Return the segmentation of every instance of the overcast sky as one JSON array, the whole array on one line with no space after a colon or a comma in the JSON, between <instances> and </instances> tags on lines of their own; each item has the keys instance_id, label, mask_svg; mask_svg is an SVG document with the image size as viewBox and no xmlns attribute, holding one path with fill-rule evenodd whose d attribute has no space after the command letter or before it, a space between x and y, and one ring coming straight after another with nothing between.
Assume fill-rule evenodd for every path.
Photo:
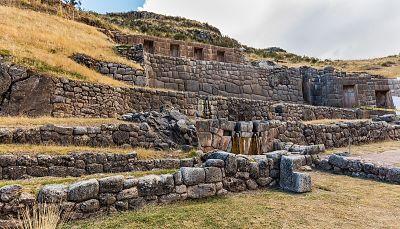
<instances>
[{"instance_id":1,"label":"overcast sky","mask_svg":"<svg viewBox=\"0 0 400 229\"><path fill-rule=\"evenodd\" d=\"M296 54L335 59L350 59L376 57L400 53L400 0L249 0L245 1L241 0L146 0L141 8L142 0L112 0L113 3L120 1L129 2L136 7L139 5L139 9L168 15L181 16L209 23L219 28L223 34L228 35L247 45L260 48L275 46L281 47Z\"/></svg>"}]
</instances>

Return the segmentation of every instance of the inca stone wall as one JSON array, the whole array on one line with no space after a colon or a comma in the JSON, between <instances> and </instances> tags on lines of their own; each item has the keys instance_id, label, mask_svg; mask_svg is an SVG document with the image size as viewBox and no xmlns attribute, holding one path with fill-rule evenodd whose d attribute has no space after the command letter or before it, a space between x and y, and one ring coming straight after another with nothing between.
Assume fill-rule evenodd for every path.
<instances>
[{"instance_id":1,"label":"inca stone wall","mask_svg":"<svg viewBox=\"0 0 400 229\"><path fill-rule=\"evenodd\" d=\"M151 87L172 89L174 90L194 92L203 95L208 95L243 98L259 100L274 101L283 101L297 103L303 103L302 84L302 78L298 69L288 69L284 68L270 69L265 69L256 67L249 65L243 65L210 61L191 61L187 59L160 56L147 54L145 62L145 66L149 73L149 81Z\"/></svg>"},{"instance_id":2,"label":"inca stone wall","mask_svg":"<svg viewBox=\"0 0 400 229\"><path fill-rule=\"evenodd\" d=\"M180 135L181 126L175 131L169 130L170 134L167 133L168 130L159 130L145 122L141 123L125 124L104 124L100 126L61 126L47 125L39 127L29 128L0 128L0 142L3 144L47 144L66 145L89 146L97 147L118 146L128 145L133 147L137 147L161 149L179 148L183 146L197 146L197 136L188 127L185 134Z\"/></svg>"},{"instance_id":3,"label":"inca stone wall","mask_svg":"<svg viewBox=\"0 0 400 229\"><path fill-rule=\"evenodd\" d=\"M0 224L10 226L15 225L20 209L30 208L37 203L53 203L60 204L64 214L68 214L70 220L80 219L107 213L113 213L118 211L137 210L148 204L163 204L190 199L200 199L215 196L225 195L229 192L242 192L248 190L254 190L262 188L275 187L279 183L284 190L295 192L307 192L311 190L311 179L309 175L296 172L302 166L311 165L312 161L304 155L298 156L291 156L286 152L279 152L271 154L252 157L239 156L221 151L205 155L201 167L183 167L175 174L153 175L138 178L117 176L82 181L68 185L54 184L42 187L37 196L32 194L23 192L23 187L19 185L11 185L0 188ZM283 166L281 162L282 157L285 162Z\"/></svg>"},{"instance_id":4,"label":"inca stone wall","mask_svg":"<svg viewBox=\"0 0 400 229\"><path fill-rule=\"evenodd\" d=\"M82 64L89 68L91 68L102 74L117 80L125 82L131 85L144 86L148 86L148 80L143 70L136 69L132 67L126 65L115 63L100 61L94 59L86 55L82 54L75 54L72 58L78 63Z\"/></svg>"},{"instance_id":5,"label":"inca stone wall","mask_svg":"<svg viewBox=\"0 0 400 229\"><path fill-rule=\"evenodd\" d=\"M185 92L161 90L144 88L121 88L61 78L43 76L27 70L22 67L0 60L1 65L0 78L1 83L0 102L0 114L5 115L51 116L58 117L118 117L123 114L132 112L153 111L158 111L163 107L170 106L179 109L182 113L192 117L198 116L206 118L227 118L233 121L245 121L266 119L293 120L307 120L341 118L349 119L369 117L369 113L361 110L332 108L328 107L316 107L298 104L284 103L278 103L270 101L244 99L233 97L211 96L201 95L197 92Z\"/></svg>"},{"instance_id":6,"label":"inca stone wall","mask_svg":"<svg viewBox=\"0 0 400 229\"><path fill-rule=\"evenodd\" d=\"M323 145L327 148L336 148L348 146L350 144L355 145L388 140L400 140L400 126L388 124L387 122L377 122L365 121L331 124L332 125L318 124L306 124L302 122L282 122L274 120L270 121L235 122L224 120L203 120L196 123L200 145L204 151L211 151L217 149L223 149L234 153L255 154L260 154L275 150L283 149L288 150L297 150L314 151L314 146L309 149L300 146L310 146L314 145L318 146L315 150L319 152L319 145Z\"/></svg>"},{"instance_id":7,"label":"inca stone wall","mask_svg":"<svg viewBox=\"0 0 400 229\"><path fill-rule=\"evenodd\" d=\"M363 73L348 74L344 72L339 72L332 68L328 67L322 70L306 67L300 68L300 70L304 80L303 84L304 98L306 103L318 106L343 107L349 106L345 102L346 87L354 91L354 103L351 107L360 107L364 106L371 107L377 106L376 91L382 91L389 92L390 90L395 89L390 82L391 80L378 76L375 76ZM390 92L387 95L387 101L386 108L393 108L393 102L391 99ZM396 93L395 90L392 90L392 93Z\"/></svg>"},{"instance_id":8,"label":"inca stone wall","mask_svg":"<svg viewBox=\"0 0 400 229\"><path fill-rule=\"evenodd\" d=\"M122 56L135 62L142 64L144 63L144 53L143 46L142 44L139 44L135 45L130 45L132 46L126 45L120 45L116 47L116 51Z\"/></svg>"},{"instance_id":9,"label":"inca stone wall","mask_svg":"<svg viewBox=\"0 0 400 229\"><path fill-rule=\"evenodd\" d=\"M325 159L320 160L316 161L316 166L320 169L326 171L332 172L338 174L343 174L355 177L359 177L392 183L400 184L400 168L397 168L386 166L364 161L358 158L348 157L338 155L334 154Z\"/></svg>"},{"instance_id":10,"label":"inca stone wall","mask_svg":"<svg viewBox=\"0 0 400 229\"><path fill-rule=\"evenodd\" d=\"M178 169L181 167L192 167L200 162L198 158L178 159L161 159L139 160L135 152L127 154L103 153L80 152L57 156L45 155L38 155L34 156L26 155L0 155L0 179L10 180L25 179L36 177L44 177L48 176L55 177L80 177L84 175L104 173L115 173L139 171L149 171L157 169Z\"/></svg>"},{"instance_id":11,"label":"inca stone wall","mask_svg":"<svg viewBox=\"0 0 400 229\"><path fill-rule=\"evenodd\" d=\"M122 34L118 32L114 31L107 31L110 36L116 43L121 44L134 46L143 45L146 52L167 57L175 54L178 57L194 60L198 59L210 61L218 61L230 63L244 63L245 59L243 53L239 50L235 49L216 46L200 43L176 40L165 38L155 37L143 35L130 35ZM171 50L172 50L171 46L175 46L177 48L175 53L172 54ZM201 50L201 56L197 56L195 49ZM147 43L151 43L151 47L145 44Z\"/></svg>"}]
</instances>

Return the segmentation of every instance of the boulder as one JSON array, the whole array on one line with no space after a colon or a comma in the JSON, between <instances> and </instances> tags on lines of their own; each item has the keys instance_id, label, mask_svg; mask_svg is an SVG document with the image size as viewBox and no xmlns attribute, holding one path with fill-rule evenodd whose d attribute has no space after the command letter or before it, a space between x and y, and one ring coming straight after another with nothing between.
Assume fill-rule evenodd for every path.
<instances>
[{"instance_id":1,"label":"boulder","mask_svg":"<svg viewBox=\"0 0 400 229\"><path fill-rule=\"evenodd\" d=\"M98 196L99 192L99 182L95 179L90 179L92 180L83 181L75 183L69 186L68 193L68 198L67 196L68 201L78 202L82 202L87 200L96 198Z\"/></svg>"},{"instance_id":2,"label":"boulder","mask_svg":"<svg viewBox=\"0 0 400 229\"><path fill-rule=\"evenodd\" d=\"M18 185L7 185L9 186L5 186L1 188L0 189L0 200L3 202L9 202L19 197L19 196L22 192L22 186Z\"/></svg>"},{"instance_id":3,"label":"boulder","mask_svg":"<svg viewBox=\"0 0 400 229\"><path fill-rule=\"evenodd\" d=\"M205 182L208 183L214 183L221 182L223 178L222 172L220 168L214 167L206 167L205 169L204 167L205 173Z\"/></svg>"},{"instance_id":4,"label":"boulder","mask_svg":"<svg viewBox=\"0 0 400 229\"><path fill-rule=\"evenodd\" d=\"M190 185L195 185L206 182L205 181L205 170L202 168L194 168L184 167L180 169L182 175L182 179L185 185L192 186Z\"/></svg>"},{"instance_id":5,"label":"boulder","mask_svg":"<svg viewBox=\"0 0 400 229\"><path fill-rule=\"evenodd\" d=\"M213 153L211 153L208 155L206 157L207 160L212 159L219 159L224 161L225 165L225 171L227 175L235 175L237 171L238 164L237 160L237 156L235 154L229 153L222 151L217 151Z\"/></svg>"},{"instance_id":6,"label":"boulder","mask_svg":"<svg viewBox=\"0 0 400 229\"><path fill-rule=\"evenodd\" d=\"M283 190L298 193L311 192L311 179L310 175L303 173L295 172L302 165L301 162L304 156L294 155L290 155L288 156L282 156L281 161L280 170L280 186Z\"/></svg>"},{"instance_id":7,"label":"boulder","mask_svg":"<svg viewBox=\"0 0 400 229\"><path fill-rule=\"evenodd\" d=\"M191 186L187 188L187 190L188 198L195 199L203 198L213 196L217 193L216 192L215 184L198 184L200 185Z\"/></svg>"},{"instance_id":8,"label":"boulder","mask_svg":"<svg viewBox=\"0 0 400 229\"><path fill-rule=\"evenodd\" d=\"M42 188L39 192L38 197L38 201L41 203L60 203L65 201L66 199L67 201L68 188L64 185L54 184L56 185L47 185Z\"/></svg>"},{"instance_id":9,"label":"boulder","mask_svg":"<svg viewBox=\"0 0 400 229\"><path fill-rule=\"evenodd\" d=\"M117 193L121 191L124 187L124 177L122 176L112 176L114 177L109 177L100 179L98 180L99 184L99 192L102 193Z\"/></svg>"}]
</instances>

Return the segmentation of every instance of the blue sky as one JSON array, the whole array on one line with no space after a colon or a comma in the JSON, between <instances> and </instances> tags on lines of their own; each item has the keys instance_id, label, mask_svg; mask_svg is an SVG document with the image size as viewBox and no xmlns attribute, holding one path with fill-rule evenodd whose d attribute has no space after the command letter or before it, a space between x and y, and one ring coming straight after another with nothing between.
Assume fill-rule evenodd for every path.
<instances>
[{"instance_id":1,"label":"blue sky","mask_svg":"<svg viewBox=\"0 0 400 229\"><path fill-rule=\"evenodd\" d=\"M145 1L146 0L82 0L82 8L86 10L94 11L99 13L114 12L125 12L135 10L139 7L142 7Z\"/></svg>"}]
</instances>

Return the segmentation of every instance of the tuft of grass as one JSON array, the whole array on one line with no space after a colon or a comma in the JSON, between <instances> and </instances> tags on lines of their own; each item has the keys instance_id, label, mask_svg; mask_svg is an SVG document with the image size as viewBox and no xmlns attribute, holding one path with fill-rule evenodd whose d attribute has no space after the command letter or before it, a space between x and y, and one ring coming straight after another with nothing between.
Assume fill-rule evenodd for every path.
<instances>
[{"instance_id":1,"label":"tuft of grass","mask_svg":"<svg viewBox=\"0 0 400 229\"><path fill-rule=\"evenodd\" d=\"M106 77L73 61L69 57L76 53L82 53L90 56L96 59L124 64L136 68L141 68L140 65L119 56L113 51L114 43L104 34L99 31L94 27L90 26L74 21L68 20L58 16L27 10L4 6L0 6L0 45L0 49L13 56L13 61L43 72L58 76L62 76L75 79L116 86L127 87L128 85L108 77Z\"/></svg>"},{"instance_id":2,"label":"tuft of grass","mask_svg":"<svg viewBox=\"0 0 400 229\"><path fill-rule=\"evenodd\" d=\"M41 204L36 206L32 209L27 208L22 211L22 215L21 219L22 223L20 229L56 229L62 223L60 206L53 204Z\"/></svg>"},{"instance_id":3,"label":"tuft of grass","mask_svg":"<svg viewBox=\"0 0 400 229\"><path fill-rule=\"evenodd\" d=\"M138 212L129 212L66 224L63 228L101 229L122 228L380 228L398 228L398 216L392 213L400 211L400 186L349 177L316 172L312 172L311 175L313 180L314 188L311 193L296 195L276 190L269 190L232 195L225 197L212 198L203 200L189 201L162 206L149 206ZM318 187L325 187L328 191Z\"/></svg>"}]
</instances>

